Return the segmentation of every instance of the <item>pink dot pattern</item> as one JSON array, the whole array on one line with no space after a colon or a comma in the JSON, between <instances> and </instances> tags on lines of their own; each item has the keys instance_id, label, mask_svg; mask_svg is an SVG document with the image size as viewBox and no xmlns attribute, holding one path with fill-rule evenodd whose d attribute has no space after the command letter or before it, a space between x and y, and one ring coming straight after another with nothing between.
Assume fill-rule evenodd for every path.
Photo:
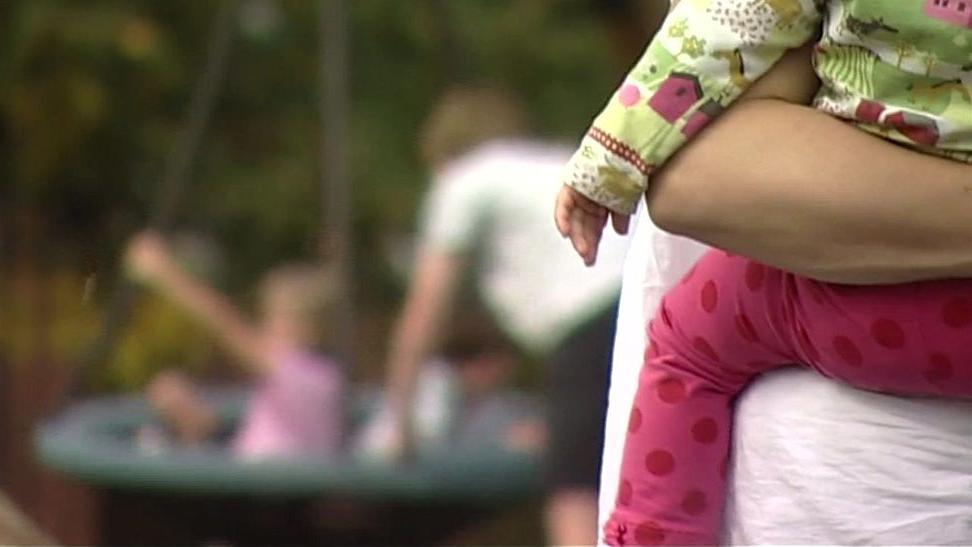
<instances>
[{"instance_id":1,"label":"pink dot pattern","mask_svg":"<svg viewBox=\"0 0 972 547\"><path fill-rule=\"evenodd\" d=\"M972 281L949 281L879 287L853 287L830 285L802 278L740 257L713 250L667 295L655 321L648 326L650 343L630 419L616 507L605 528L605 541L611 545L653 545L716 544L719 537L730 453L732 401L755 375L791 363L802 363L829 377L861 388L905 395L972 397L972 326L972 290Z\"/></svg>"}]
</instances>

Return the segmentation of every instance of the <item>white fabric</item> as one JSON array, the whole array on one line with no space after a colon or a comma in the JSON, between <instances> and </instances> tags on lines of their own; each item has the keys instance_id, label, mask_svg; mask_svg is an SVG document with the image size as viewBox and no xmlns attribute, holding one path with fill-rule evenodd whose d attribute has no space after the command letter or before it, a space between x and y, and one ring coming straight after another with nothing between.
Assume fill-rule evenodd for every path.
<instances>
[{"instance_id":1,"label":"white fabric","mask_svg":"<svg viewBox=\"0 0 972 547\"><path fill-rule=\"evenodd\" d=\"M572 152L569 148L522 141L488 143L450 165L436 178L425 205L422 244L453 252L470 253L475 261L477 281L485 302L493 311L502 327L519 342L533 350L542 352L552 347L573 328L603 309L616 298L627 240L606 229L596 267L586 268L566 240L560 237L553 225L553 206L565 165Z\"/></svg>"},{"instance_id":2,"label":"white fabric","mask_svg":"<svg viewBox=\"0 0 972 547\"><path fill-rule=\"evenodd\" d=\"M734 431L735 457L726 521L727 543L734 545L771 544L846 545L972 545L972 401L906 399L857 390L822 377L804 368L790 368L764 376L740 397Z\"/></svg>"},{"instance_id":3,"label":"white fabric","mask_svg":"<svg viewBox=\"0 0 972 547\"><path fill-rule=\"evenodd\" d=\"M873 394L838 385L807 370L795 368L764 375L748 388L738 402L734 434L734 455L726 515L726 543L733 545L772 544L857 544L909 545L972 544L972 423L972 402L908 399ZM629 412L633 400L645 345L645 318L654 312L666 290L679 280L706 248L697 243L662 232L652 224L641 204L625 267L609 398L600 491L600 527L613 509Z\"/></svg>"}]
</instances>

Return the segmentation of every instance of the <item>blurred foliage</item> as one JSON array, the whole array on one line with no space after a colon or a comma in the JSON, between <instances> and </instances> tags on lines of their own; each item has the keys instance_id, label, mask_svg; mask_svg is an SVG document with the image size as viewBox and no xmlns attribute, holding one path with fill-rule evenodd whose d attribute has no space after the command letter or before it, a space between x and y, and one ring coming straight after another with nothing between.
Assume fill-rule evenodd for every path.
<instances>
[{"instance_id":1,"label":"blurred foliage","mask_svg":"<svg viewBox=\"0 0 972 547\"><path fill-rule=\"evenodd\" d=\"M49 355L78 355L96 332L97 311L91 306L86 306L78 296L84 292L83 280L75 276L63 272L43 279L23 279L17 283L8 282L0 311L0 324L5 325L0 331L0 346L14 363L23 362L39 352ZM41 338L37 334L40 326L44 329L45 346L42 352L36 346Z\"/></svg>"},{"instance_id":2,"label":"blurred foliage","mask_svg":"<svg viewBox=\"0 0 972 547\"><path fill-rule=\"evenodd\" d=\"M205 373L213 362L216 347L214 339L207 331L188 319L183 312L162 298L152 294L144 294L133 308L109 366L93 370L91 379L98 389L123 390L144 385L157 373L167 369L180 369L199 376Z\"/></svg>"},{"instance_id":3,"label":"blurred foliage","mask_svg":"<svg viewBox=\"0 0 972 547\"><path fill-rule=\"evenodd\" d=\"M76 286L95 268L108 280L122 242L145 222L158 193L161 167L179 135L191 89L200 71L217 2L183 0L24 0L0 2L0 263L9 274L26 260L68 276ZM460 78L499 83L519 94L533 113L539 136L574 141L617 81L618 66L608 47L604 25L591 0L349 0L351 120L349 153L352 182L356 297L361 332L379 337L397 306L402 284L387 261L388 242L410 229L427 178L413 142L418 125L443 87ZM239 296L274 262L313 257L321 224L321 122L318 115L320 72L319 3L306 0L243 0L230 70L179 214L178 226L211 234L222 246L228 263L227 290ZM198 361L210 356L164 309L143 304L129 326L129 339L120 343L118 372L110 385L136 385L142 381L151 361ZM65 340L90 337L95 313L81 320L69 295L57 299L59 319L82 322ZM77 342L57 342L63 359L75 359ZM384 344L372 344L363 361L380 359ZM103 307L112 283L101 283L96 298ZM7 333L2 347L17 346Z\"/></svg>"}]
</instances>

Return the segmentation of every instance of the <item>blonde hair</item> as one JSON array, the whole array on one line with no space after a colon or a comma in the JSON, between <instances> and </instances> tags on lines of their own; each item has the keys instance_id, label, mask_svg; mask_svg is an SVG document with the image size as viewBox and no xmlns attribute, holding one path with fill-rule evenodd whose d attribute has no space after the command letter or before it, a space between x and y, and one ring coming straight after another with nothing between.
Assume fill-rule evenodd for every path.
<instances>
[{"instance_id":1,"label":"blonde hair","mask_svg":"<svg viewBox=\"0 0 972 547\"><path fill-rule=\"evenodd\" d=\"M438 167L468 152L479 144L495 139L521 136L526 132L528 125L526 116L519 104L511 95L493 87L472 87L460 86L446 90L424 122L419 135L419 144L422 157L429 166Z\"/></svg>"},{"instance_id":2,"label":"blonde hair","mask_svg":"<svg viewBox=\"0 0 972 547\"><path fill-rule=\"evenodd\" d=\"M327 328L337 319L334 315L336 302L345 294L337 270L329 264L291 263L276 267L266 274L260 284L260 297L265 306L271 299L283 296L299 320L313 330L317 342L326 342L326 332L334 330Z\"/></svg>"}]
</instances>

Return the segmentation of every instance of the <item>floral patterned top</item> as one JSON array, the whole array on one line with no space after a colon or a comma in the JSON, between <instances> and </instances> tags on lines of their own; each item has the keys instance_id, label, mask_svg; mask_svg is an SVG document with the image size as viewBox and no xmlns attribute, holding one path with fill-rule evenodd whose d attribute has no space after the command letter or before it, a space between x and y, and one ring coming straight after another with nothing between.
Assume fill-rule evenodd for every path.
<instances>
[{"instance_id":1,"label":"floral patterned top","mask_svg":"<svg viewBox=\"0 0 972 547\"><path fill-rule=\"evenodd\" d=\"M565 183L604 206L621 213L631 213L647 187L650 174L725 109L789 49L798 47L819 36L814 52L814 64L823 85L815 100L815 108L852 121L865 130L918 149L972 163L972 0L673 0L674 6L663 27L590 128L569 163Z\"/></svg>"}]
</instances>

